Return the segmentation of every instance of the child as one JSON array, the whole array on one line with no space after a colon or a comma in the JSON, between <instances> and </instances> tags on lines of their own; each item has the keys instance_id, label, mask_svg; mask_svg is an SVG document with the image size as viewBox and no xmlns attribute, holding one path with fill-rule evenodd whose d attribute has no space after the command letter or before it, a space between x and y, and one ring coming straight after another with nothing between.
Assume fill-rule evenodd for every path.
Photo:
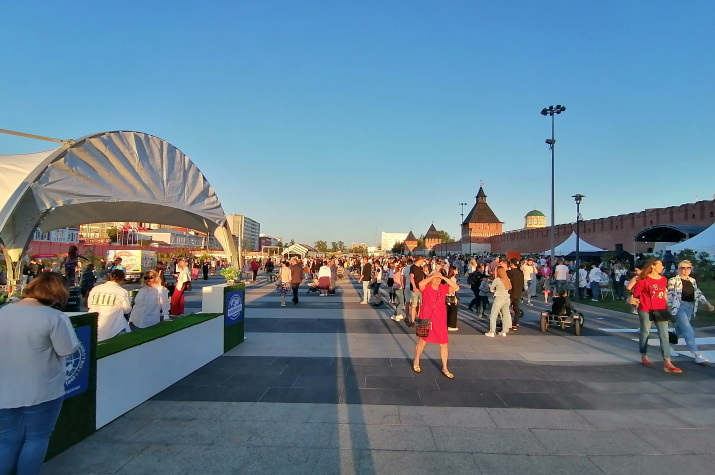
<instances>
[{"instance_id":1,"label":"child","mask_svg":"<svg viewBox=\"0 0 715 475\"><path fill-rule=\"evenodd\" d=\"M481 283L479 287L479 301L476 308L477 308L476 313L479 314L479 308L481 305L482 311L481 316L486 319L487 315L487 309L489 302L488 297L490 292L489 287L489 278L486 275L482 277Z\"/></svg>"},{"instance_id":2,"label":"child","mask_svg":"<svg viewBox=\"0 0 715 475\"><path fill-rule=\"evenodd\" d=\"M554 297L552 305L552 314L556 316L563 316L572 315L574 311L572 304L568 297L568 291L564 289L560 290L556 297Z\"/></svg>"}]
</instances>

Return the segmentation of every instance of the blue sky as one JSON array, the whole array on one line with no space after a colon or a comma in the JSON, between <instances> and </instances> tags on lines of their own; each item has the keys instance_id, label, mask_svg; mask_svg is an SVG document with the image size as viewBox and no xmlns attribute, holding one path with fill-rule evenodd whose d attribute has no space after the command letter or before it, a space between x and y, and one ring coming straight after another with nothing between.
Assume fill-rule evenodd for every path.
<instances>
[{"instance_id":1,"label":"blue sky","mask_svg":"<svg viewBox=\"0 0 715 475\"><path fill-rule=\"evenodd\" d=\"M377 243L380 231L425 233L431 223L457 236L461 201L472 205L481 180L490 205L508 230L523 226L523 216L535 206L550 217L550 153L543 141L550 136L550 120L538 114L544 106L563 104L568 109L556 119L556 223L575 220L574 193L586 194L581 213L588 219L713 198L714 156L715 1L445 1L286 1L176 2L7 2L0 17L0 68L0 127L59 138L74 138L106 130L137 130L165 138L190 156L215 188L227 213L241 213L260 221L262 232L312 244L316 240ZM53 147L48 143L0 135L0 154L31 152Z\"/></svg>"}]
</instances>

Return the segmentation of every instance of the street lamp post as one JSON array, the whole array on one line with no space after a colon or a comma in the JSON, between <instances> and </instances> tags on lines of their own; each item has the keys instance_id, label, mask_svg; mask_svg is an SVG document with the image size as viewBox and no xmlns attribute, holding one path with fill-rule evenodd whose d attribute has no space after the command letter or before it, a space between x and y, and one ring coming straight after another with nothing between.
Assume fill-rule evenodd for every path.
<instances>
[{"instance_id":1,"label":"street lamp post","mask_svg":"<svg viewBox=\"0 0 715 475\"><path fill-rule=\"evenodd\" d=\"M461 216L460 229L462 225L463 227L464 219L464 206L468 205L467 204L467 203L462 202L458 204L461 206ZM470 254L471 252L471 234L470 236Z\"/></svg>"},{"instance_id":2,"label":"street lamp post","mask_svg":"<svg viewBox=\"0 0 715 475\"><path fill-rule=\"evenodd\" d=\"M576 232L576 263L575 267L576 277L576 290L577 299L580 299L578 291L580 278L579 274L580 270L580 248L579 250L580 242L580 222L581 218L580 211L580 204L585 195L577 194L572 196L575 199L577 207Z\"/></svg>"},{"instance_id":3,"label":"street lamp post","mask_svg":"<svg viewBox=\"0 0 715 475\"><path fill-rule=\"evenodd\" d=\"M552 122L552 134L551 139L546 139L546 143L551 151L551 219L550 242L550 254L551 266L553 268L555 248L555 191L554 154L555 139L554 136L554 114L560 114L567 109L561 105L553 106L553 105L543 109L542 108L541 115L546 116L551 116Z\"/></svg>"}]
</instances>

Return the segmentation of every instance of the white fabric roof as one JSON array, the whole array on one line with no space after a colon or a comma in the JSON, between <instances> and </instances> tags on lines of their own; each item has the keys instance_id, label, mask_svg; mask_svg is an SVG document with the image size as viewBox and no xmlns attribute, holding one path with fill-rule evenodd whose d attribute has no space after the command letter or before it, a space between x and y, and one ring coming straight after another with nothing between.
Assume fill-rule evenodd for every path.
<instances>
[{"instance_id":1,"label":"white fabric roof","mask_svg":"<svg viewBox=\"0 0 715 475\"><path fill-rule=\"evenodd\" d=\"M564 256L576 251L576 244L577 240L576 233L572 231L572 234L562 243L555 247L555 256ZM592 245L581 239L579 239L579 252L594 252L605 251L605 250ZM541 254L550 254L550 248Z\"/></svg>"},{"instance_id":2,"label":"white fabric roof","mask_svg":"<svg viewBox=\"0 0 715 475\"><path fill-rule=\"evenodd\" d=\"M712 225L695 236L672 246L667 246L665 249L678 252L683 250L688 249L698 252L706 252L715 257L715 224Z\"/></svg>"},{"instance_id":3,"label":"white fabric roof","mask_svg":"<svg viewBox=\"0 0 715 475\"><path fill-rule=\"evenodd\" d=\"M170 224L213 233L227 252L235 255L233 241L227 231L225 214L215 192L201 172L187 156L173 145L157 137L140 132L116 131L88 136L53 150L31 154L0 156L0 239L15 261L24 249L38 224L44 232L68 226L75 226L86 223L110 221L141 221Z\"/></svg>"}]
</instances>

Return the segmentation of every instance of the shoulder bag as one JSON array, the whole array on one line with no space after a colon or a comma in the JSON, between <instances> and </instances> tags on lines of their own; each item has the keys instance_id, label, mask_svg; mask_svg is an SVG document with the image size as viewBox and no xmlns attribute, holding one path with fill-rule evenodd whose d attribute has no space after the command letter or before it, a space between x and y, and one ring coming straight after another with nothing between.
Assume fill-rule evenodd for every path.
<instances>
[{"instance_id":1,"label":"shoulder bag","mask_svg":"<svg viewBox=\"0 0 715 475\"><path fill-rule=\"evenodd\" d=\"M649 312L649 320L657 322L670 322L674 320L673 317L667 309L655 310L651 309ZM653 290L651 285L649 285L649 297L651 301L651 308L652 306L652 294Z\"/></svg>"}]
</instances>

